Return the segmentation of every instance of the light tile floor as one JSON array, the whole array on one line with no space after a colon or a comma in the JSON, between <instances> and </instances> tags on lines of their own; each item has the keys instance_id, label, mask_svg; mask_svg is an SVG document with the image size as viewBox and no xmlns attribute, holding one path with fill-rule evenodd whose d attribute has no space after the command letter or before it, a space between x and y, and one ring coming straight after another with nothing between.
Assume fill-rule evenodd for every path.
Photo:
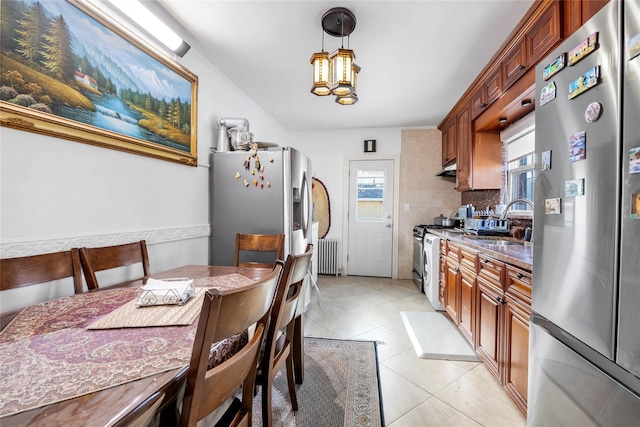
<instances>
[{"instance_id":1,"label":"light tile floor","mask_svg":"<svg viewBox=\"0 0 640 427\"><path fill-rule=\"evenodd\" d=\"M421 359L417 357L399 313L403 311L434 311L426 296L419 292L413 281L353 276L339 277L320 275L317 282L323 300L319 304L315 293L306 313L304 329L307 336L373 340L377 341L385 424L390 427L420 426L456 426L517 427L526 425L526 419L503 389L482 363Z\"/></svg>"}]
</instances>

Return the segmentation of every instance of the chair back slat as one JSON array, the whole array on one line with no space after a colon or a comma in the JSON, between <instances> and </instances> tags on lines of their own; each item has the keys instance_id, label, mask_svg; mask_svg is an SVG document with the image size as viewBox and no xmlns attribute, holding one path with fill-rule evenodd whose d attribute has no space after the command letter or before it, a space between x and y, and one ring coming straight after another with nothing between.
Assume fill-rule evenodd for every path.
<instances>
[{"instance_id":1,"label":"chair back slat","mask_svg":"<svg viewBox=\"0 0 640 427\"><path fill-rule=\"evenodd\" d=\"M137 242L112 246L80 249L80 258L86 281L89 289L99 289L99 284L95 273L101 271L141 263L144 277L148 276L150 267L147 249L145 239Z\"/></svg>"},{"instance_id":2,"label":"chair back slat","mask_svg":"<svg viewBox=\"0 0 640 427\"><path fill-rule=\"evenodd\" d=\"M80 258L78 249L74 248L68 251L20 257L0 259L0 291L23 287L72 277L75 294L83 293L83 287ZM0 313L0 330L4 329L19 313L21 309Z\"/></svg>"},{"instance_id":3,"label":"chair back slat","mask_svg":"<svg viewBox=\"0 0 640 427\"><path fill-rule=\"evenodd\" d=\"M266 235L262 234L250 234L236 233L236 239L234 265L238 267L265 267L269 268L273 266L276 260L282 260L284 252L284 244L285 236L283 233L279 234ZM264 262L261 258L260 260L250 259L251 255L255 256L256 253L272 253L273 262Z\"/></svg>"},{"instance_id":4,"label":"chair back slat","mask_svg":"<svg viewBox=\"0 0 640 427\"><path fill-rule=\"evenodd\" d=\"M37 255L22 257L0 259L0 291L26 286L72 277L74 282L74 289L75 293L82 293L82 282L80 262L78 249L75 248L68 251Z\"/></svg>"}]
</instances>

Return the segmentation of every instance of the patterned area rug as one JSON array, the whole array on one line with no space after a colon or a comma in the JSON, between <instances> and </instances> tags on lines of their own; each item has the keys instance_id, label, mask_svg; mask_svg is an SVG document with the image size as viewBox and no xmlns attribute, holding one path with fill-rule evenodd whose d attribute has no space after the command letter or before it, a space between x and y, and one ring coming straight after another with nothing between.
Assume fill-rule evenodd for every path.
<instances>
[{"instance_id":1,"label":"patterned area rug","mask_svg":"<svg viewBox=\"0 0 640 427\"><path fill-rule=\"evenodd\" d=\"M305 375L303 384L297 386L298 412L292 411L289 399L286 378L283 368L276 378L273 397L274 415L273 425L286 427L295 426L334 427L372 426L370 427L384 426L377 359L376 343L372 341L353 341L305 337ZM253 426L262 426L260 390L254 401Z\"/></svg>"}]
</instances>

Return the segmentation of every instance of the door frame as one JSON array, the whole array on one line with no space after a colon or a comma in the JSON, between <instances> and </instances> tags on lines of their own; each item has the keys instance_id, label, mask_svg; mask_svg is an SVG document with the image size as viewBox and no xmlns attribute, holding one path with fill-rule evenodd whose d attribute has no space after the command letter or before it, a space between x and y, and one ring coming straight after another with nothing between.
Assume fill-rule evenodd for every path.
<instances>
[{"instance_id":1,"label":"door frame","mask_svg":"<svg viewBox=\"0 0 640 427\"><path fill-rule=\"evenodd\" d=\"M397 279L398 275L398 243L399 239L398 234L399 226L398 222L399 216L400 169L400 155L380 154L370 154L365 156L361 155L344 156L343 161L343 204L346 214L342 214L342 256L343 274L348 276L348 264L347 257L348 253L349 227L349 222L348 218L351 213L349 211L349 181L350 161L356 161L379 160L391 160L393 163L394 175L393 198L392 205L393 209L392 246L392 279Z\"/></svg>"}]
</instances>

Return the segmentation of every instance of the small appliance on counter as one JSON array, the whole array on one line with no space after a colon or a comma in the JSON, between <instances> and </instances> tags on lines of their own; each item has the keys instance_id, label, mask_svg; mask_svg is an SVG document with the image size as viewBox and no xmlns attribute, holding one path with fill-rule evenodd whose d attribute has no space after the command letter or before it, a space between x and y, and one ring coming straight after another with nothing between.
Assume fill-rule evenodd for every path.
<instances>
[{"instance_id":1,"label":"small appliance on counter","mask_svg":"<svg viewBox=\"0 0 640 427\"><path fill-rule=\"evenodd\" d=\"M470 204L469 204L461 206L458 210L458 217L459 217L463 219L472 218L474 214L474 207Z\"/></svg>"},{"instance_id":2,"label":"small appliance on counter","mask_svg":"<svg viewBox=\"0 0 640 427\"><path fill-rule=\"evenodd\" d=\"M509 234L509 224L507 219L478 219L470 218L465 221L464 231L473 234L480 236L501 236Z\"/></svg>"},{"instance_id":3,"label":"small appliance on counter","mask_svg":"<svg viewBox=\"0 0 640 427\"><path fill-rule=\"evenodd\" d=\"M220 118L217 123L218 127L218 137L217 152L225 152L233 150L249 150L253 136L249 131L249 120L242 118Z\"/></svg>"}]
</instances>

